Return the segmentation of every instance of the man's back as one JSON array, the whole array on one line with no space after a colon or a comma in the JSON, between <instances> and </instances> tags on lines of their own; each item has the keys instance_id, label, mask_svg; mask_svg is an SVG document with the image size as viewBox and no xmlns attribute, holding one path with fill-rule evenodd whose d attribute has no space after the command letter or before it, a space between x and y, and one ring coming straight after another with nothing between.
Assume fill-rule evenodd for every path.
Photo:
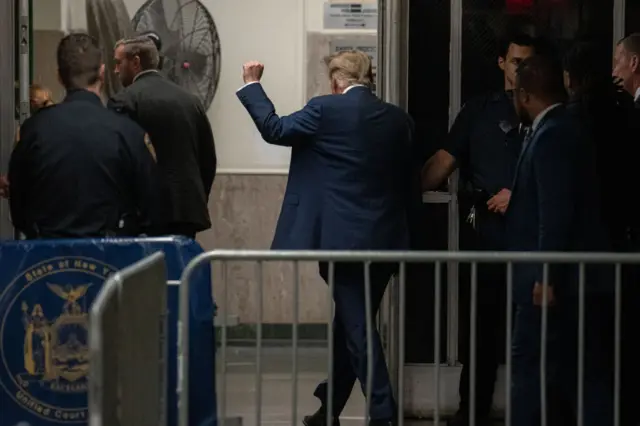
<instances>
[{"instance_id":1,"label":"man's back","mask_svg":"<svg viewBox=\"0 0 640 426\"><path fill-rule=\"evenodd\" d=\"M50 238L104 236L118 231L121 219L126 218L124 226L133 226L137 230L148 221L154 194L151 193L154 168L152 157L144 145L144 131L132 121L105 109L97 95L84 90L70 91L64 102L42 110L25 122L21 129L21 137L11 157L9 176L12 187L10 203L14 225L29 237Z\"/></svg>"},{"instance_id":2,"label":"man's back","mask_svg":"<svg viewBox=\"0 0 640 426\"><path fill-rule=\"evenodd\" d=\"M115 97L109 104L110 108L127 114L147 131L157 155L158 166L164 177L169 192L168 199L169 223L191 226L193 233L209 228L211 224L209 217L207 203L216 170L216 158L213 138L210 126L203 107L195 97L154 71L139 75L132 85Z\"/></svg>"},{"instance_id":3,"label":"man's back","mask_svg":"<svg viewBox=\"0 0 640 426\"><path fill-rule=\"evenodd\" d=\"M365 87L353 87L344 94L313 98L302 111L276 120L269 119L273 106L258 83L240 90L239 96L256 122L264 139L270 143L293 146L287 189L273 247L289 249L408 249L408 217L411 203L419 203L419 179L412 154L412 122L407 114L395 106L382 102Z\"/></svg>"}]
</instances>

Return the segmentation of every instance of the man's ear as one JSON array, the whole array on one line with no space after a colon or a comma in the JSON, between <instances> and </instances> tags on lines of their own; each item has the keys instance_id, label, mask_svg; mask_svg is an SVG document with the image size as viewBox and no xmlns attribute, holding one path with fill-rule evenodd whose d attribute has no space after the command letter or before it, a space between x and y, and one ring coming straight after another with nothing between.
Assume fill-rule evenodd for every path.
<instances>
[{"instance_id":1,"label":"man's ear","mask_svg":"<svg viewBox=\"0 0 640 426\"><path fill-rule=\"evenodd\" d=\"M572 89L572 81L569 72L565 71L563 71L563 77L564 85L567 90Z\"/></svg>"},{"instance_id":2,"label":"man's ear","mask_svg":"<svg viewBox=\"0 0 640 426\"><path fill-rule=\"evenodd\" d=\"M640 58L638 55L634 54L630 56L630 66L633 73L638 73L640 70Z\"/></svg>"},{"instance_id":3,"label":"man's ear","mask_svg":"<svg viewBox=\"0 0 640 426\"><path fill-rule=\"evenodd\" d=\"M137 55L131 59L134 67L140 69L141 69L140 64L141 64L140 57Z\"/></svg>"},{"instance_id":4,"label":"man's ear","mask_svg":"<svg viewBox=\"0 0 640 426\"><path fill-rule=\"evenodd\" d=\"M105 78L105 64L103 64L100 66L99 75L99 80L100 82L104 82Z\"/></svg>"},{"instance_id":5,"label":"man's ear","mask_svg":"<svg viewBox=\"0 0 640 426\"><path fill-rule=\"evenodd\" d=\"M498 60L498 64L500 68L500 69L504 71L506 62L505 63L505 59L503 57L499 57Z\"/></svg>"}]
</instances>

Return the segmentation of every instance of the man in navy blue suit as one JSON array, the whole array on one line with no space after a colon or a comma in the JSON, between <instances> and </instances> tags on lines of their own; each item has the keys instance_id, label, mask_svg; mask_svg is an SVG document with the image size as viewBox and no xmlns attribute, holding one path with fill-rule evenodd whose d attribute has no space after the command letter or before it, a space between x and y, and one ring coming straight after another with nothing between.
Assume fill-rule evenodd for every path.
<instances>
[{"instance_id":1,"label":"man in navy blue suit","mask_svg":"<svg viewBox=\"0 0 640 426\"><path fill-rule=\"evenodd\" d=\"M608 245L600 211L599 190L593 145L562 104L565 96L561 71L553 60L538 55L523 61L518 68L514 103L523 123L532 127L525 141L517 169L507 214L507 232L510 250L538 252L607 251ZM568 406L576 408L576 374L578 315L578 267L564 265L550 265L546 275L541 264L521 264L514 267L514 286L515 320L512 344L512 426L540 425L541 407L540 352L543 333L541 322L545 289L548 320L546 331L546 372L549 424L569 424L573 422L563 415L574 417L575 413L562 412ZM612 316L605 313L611 308L611 294L601 274L609 271L587 266L585 307L586 327L584 393L584 425L612 425L613 418L608 358L606 348L613 348L613 341L606 342L607 328L601 323Z\"/></svg>"},{"instance_id":2,"label":"man in navy blue suit","mask_svg":"<svg viewBox=\"0 0 640 426\"><path fill-rule=\"evenodd\" d=\"M266 142L292 148L288 182L272 246L275 250L404 250L409 248L409 218L412 208L420 204L419 165L412 154L413 123L407 113L395 106L379 100L371 91L373 81L370 57L360 51L345 51L326 59L333 94L312 98L303 109L287 116L279 117L260 83L264 66L252 61L243 66L244 85L237 94ZM364 391L367 378L366 324L364 286L364 266L356 264L336 263L334 278L334 361L332 413L328 413L328 387L326 382L320 383L314 394L321 402L321 408L313 415L304 418L306 426L324 426L329 415L336 426L357 377ZM397 412L378 332L374 328L372 392L370 402L370 425L393 424ZM372 316L377 312L387 284L394 271L393 264L371 264L370 273ZM320 275L329 282L328 264L320 263Z\"/></svg>"}]
</instances>

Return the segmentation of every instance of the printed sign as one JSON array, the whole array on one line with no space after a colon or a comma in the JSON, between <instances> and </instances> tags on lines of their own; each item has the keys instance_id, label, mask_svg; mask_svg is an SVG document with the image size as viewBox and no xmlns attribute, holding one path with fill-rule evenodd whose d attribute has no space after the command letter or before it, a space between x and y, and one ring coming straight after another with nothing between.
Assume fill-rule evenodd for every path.
<instances>
[{"instance_id":1,"label":"printed sign","mask_svg":"<svg viewBox=\"0 0 640 426\"><path fill-rule=\"evenodd\" d=\"M362 29L373 30L377 29L378 17L378 9L377 2L367 3L339 3L325 2L324 7L324 29Z\"/></svg>"}]
</instances>

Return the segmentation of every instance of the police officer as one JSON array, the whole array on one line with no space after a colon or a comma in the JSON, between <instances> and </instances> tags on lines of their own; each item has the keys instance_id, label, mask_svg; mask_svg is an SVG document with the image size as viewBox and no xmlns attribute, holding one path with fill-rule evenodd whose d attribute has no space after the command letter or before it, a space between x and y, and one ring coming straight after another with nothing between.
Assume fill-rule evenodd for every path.
<instances>
[{"instance_id":1,"label":"police officer","mask_svg":"<svg viewBox=\"0 0 640 426\"><path fill-rule=\"evenodd\" d=\"M144 131L130 119L110 111L103 106L100 96L104 75L104 67L100 47L95 39L86 34L76 33L62 38L57 50L57 60L60 80L68 94L62 103L40 109L21 126L21 139L12 153L9 168L9 181L11 185L10 208L14 226L28 238L67 238L100 237L113 235L136 236L154 224L155 200L159 192L153 157L146 145Z\"/></svg>"},{"instance_id":2,"label":"police officer","mask_svg":"<svg viewBox=\"0 0 640 426\"><path fill-rule=\"evenodd\" d=\"M422 172L423 190L433 190L439 188L458 166L466 188L461 195L461 199L468 198L471 205L470 210L466 212L468 225L473 229L475 250L505 250L504 220L503 216L509 203L510 188L521 149L524 133L514 109L512 92L515 82L515 72L520 62L534 53L534 39L528 35L517 33L506 37L497 63L504 74L504 91L478 97L471 100L463 107L452 126L446 146L434 154L426 163ZM502 265L478 265L477 335L476 358L476 425L483 426L489 422L498 365L504 340L506 309L505 270ZM452 424L457 426L469 424L469 349L464 347L469 341L468 320L462 321L463 348L461 359L463 366L460 384L460 406Z\"/></svg>"}]
</instances>

